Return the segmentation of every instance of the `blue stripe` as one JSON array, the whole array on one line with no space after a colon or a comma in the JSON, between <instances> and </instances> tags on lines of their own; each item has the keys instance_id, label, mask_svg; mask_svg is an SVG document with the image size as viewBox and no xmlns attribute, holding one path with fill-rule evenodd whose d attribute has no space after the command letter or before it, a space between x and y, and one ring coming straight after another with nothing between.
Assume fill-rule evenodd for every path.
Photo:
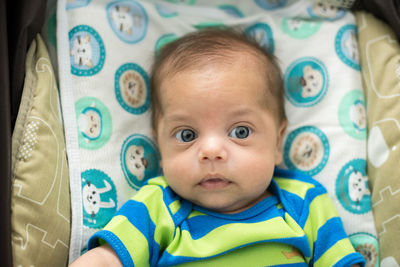
<instances>
[{"instance_id":1,"label":"blue stripe","mask_svg":"<svg viewBox=\"0 0 400 267\"><path fill-rule=\"evenodd\" d=\"M311 204L314 200L315 198L320 196L326 194L326 190L322 187L316 187L307 191L306 195L304 199L304 206L308 208L306 209L302 209L301 211L299 210L301 212L300 216L301 216L298 221L298 223L303 230L308 218L310 210L309 209ZM321 204L318 204L319 207L322 208Z\"/></svg>"},{"instance_id":2,"label":"blue stripe","mask_svg":"<svg viewBox=\"0 0 400 267\"><path fill-rule=\"evenodd\" d=\"M150 265L153 266L157 261L159 254L160 247L158 243L154 239L155 225L150 216L146 205L140 202L131 199L126 202L120 209L115 216L120 215L125 216L134 227L136 228L144 235L148 242L149 250L150 248L149 255Z\"/></svg>"},{"instance_id":3,"label":"blue stripe","mask_svg":"<svg viewBox=\"0 0 400 267\"><path fill-rule=\"evenodd\" d=\"M319 228L317 236L317 240L314 243L314 247L319 249L314 251L314 256L312 260L314 262L316 262L328 249L334 245L339 241L347 237L347 236L343 229L341 219L337 216L326 221L324 225Z\"/></svg>"},{"instance_id":4,"label":"blue stripe","mask_svg":"<svg viewBox=\"0 0 400 267\"><path fill-rule=\"evenodd\" d=\"M101 239L108 243L113 249L118 256L121 262L124 267L134 267L134 264L132 259L128 251L124 245L118 237L111 232L107 230L102 230L97 232L89 239L88 244L88 249L91 249L96 247L99 246L99 239Z\"/></svg>"},{"instance_id":5,"label":"blue stripe","mask_svg":"<svg viewBox=\"0 0 400 267\"><path fill-rule=\"evenodd\" d=\"M217 228L228 224L237 223L248 224L255 223L264 222L276 217L283 217L283 212L277 209L275 205L266 212L260 213L256 216L241 220L235 221L223 218L215 217L211 216L203 215L196 216L186 220L188 222L182 224L181 227L182 230L187 230L191 235L192 239L196 240L206 235L210 232Z\"/></svg>"},{"instance_id":6,"label":"blue stripe","mask_svg":"<svg viewBox=\"0 0 400 267\"><path fill-rule=\"evenodd\" d=\"M364 257L359 253L353 253L348 255L347 255L337 262L333 267L344 267L351 266L358 263L361 267L365 267L366 263L366 261Z\"/></svg>"}]
</instances>

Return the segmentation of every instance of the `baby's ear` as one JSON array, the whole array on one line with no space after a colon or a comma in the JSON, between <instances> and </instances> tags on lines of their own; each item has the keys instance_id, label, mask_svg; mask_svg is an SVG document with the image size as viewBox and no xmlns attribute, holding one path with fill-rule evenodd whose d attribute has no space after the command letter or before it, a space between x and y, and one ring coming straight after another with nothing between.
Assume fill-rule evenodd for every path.
<instances>
[{"instance_id":1,"label":"baby's ear","mask_svg":"<svg viewBox=\"0 0 400 267\"><path fill-rule=\"evenodd\" d=\"M282 162L283 158L282 146L284 134L285 134L288 122L286 121L288 120L284 120L280 125L278 129L278 133L276 145L275 164L275 165L279 165Z\"/></svg>"}]
</instances>

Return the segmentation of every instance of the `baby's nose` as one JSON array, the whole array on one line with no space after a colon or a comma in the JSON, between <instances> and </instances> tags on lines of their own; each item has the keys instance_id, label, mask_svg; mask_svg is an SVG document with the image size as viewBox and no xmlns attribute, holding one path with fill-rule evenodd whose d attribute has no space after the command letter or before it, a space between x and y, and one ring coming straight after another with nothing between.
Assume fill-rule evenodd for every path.
<instances>
[{"instance_id":1,"label":"baby's nose","mask_svg":"<svg viewBox=\"0 0 400 267\"><path fill-rule=\"evenodd\" d=\"M225 142L219 138L215 137L208 137L201 143L201 147L199 153L199 161L225 161L227 157L227 152L225 148Z\"/></svg>"}]
</instances>

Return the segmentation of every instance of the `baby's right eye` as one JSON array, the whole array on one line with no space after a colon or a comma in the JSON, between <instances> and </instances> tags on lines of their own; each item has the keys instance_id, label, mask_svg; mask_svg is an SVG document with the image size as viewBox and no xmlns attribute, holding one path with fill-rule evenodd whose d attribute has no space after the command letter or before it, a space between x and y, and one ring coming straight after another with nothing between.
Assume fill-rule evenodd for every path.
<instances>
[{"instance_id":1,"label":"baby's right eye","mask_svg":"<svg viewBox=\"0 0 400 267\"><path fill-rule=\"evenodd\" d=\"M188 129L185 129L178 131L175 136L178 141L183 142L190 142L197 138L197 134L192 130Z\"/></svg>"}]
</instances>

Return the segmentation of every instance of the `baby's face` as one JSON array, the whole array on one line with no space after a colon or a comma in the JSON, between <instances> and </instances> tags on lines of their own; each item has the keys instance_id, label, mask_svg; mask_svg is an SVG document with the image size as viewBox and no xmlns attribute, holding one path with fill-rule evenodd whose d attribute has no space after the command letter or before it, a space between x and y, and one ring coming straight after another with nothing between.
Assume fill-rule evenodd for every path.
<instances>
[{"instance_id":1,"label":"baby's face","mask_svg":"<svg viewBox=\"0 0 400 267\"><path fill-rule=\"evenodd\" d=\"M254 65L249 63L222 67L212 67L194 72L183 72L168 78L161 84L161 103L163 112L158 123L158 131L157 136L162 159L162 164L164 175L172 189L182 197L200 206L223 213L233 213L242 211L258 202L269 194L266 190L270 183L275 165L281 162L282 157L280 145L285 126L278 124L272 113L262 106L265 87L265 81L262 75Z\"/></svg>"}]
</instances>

